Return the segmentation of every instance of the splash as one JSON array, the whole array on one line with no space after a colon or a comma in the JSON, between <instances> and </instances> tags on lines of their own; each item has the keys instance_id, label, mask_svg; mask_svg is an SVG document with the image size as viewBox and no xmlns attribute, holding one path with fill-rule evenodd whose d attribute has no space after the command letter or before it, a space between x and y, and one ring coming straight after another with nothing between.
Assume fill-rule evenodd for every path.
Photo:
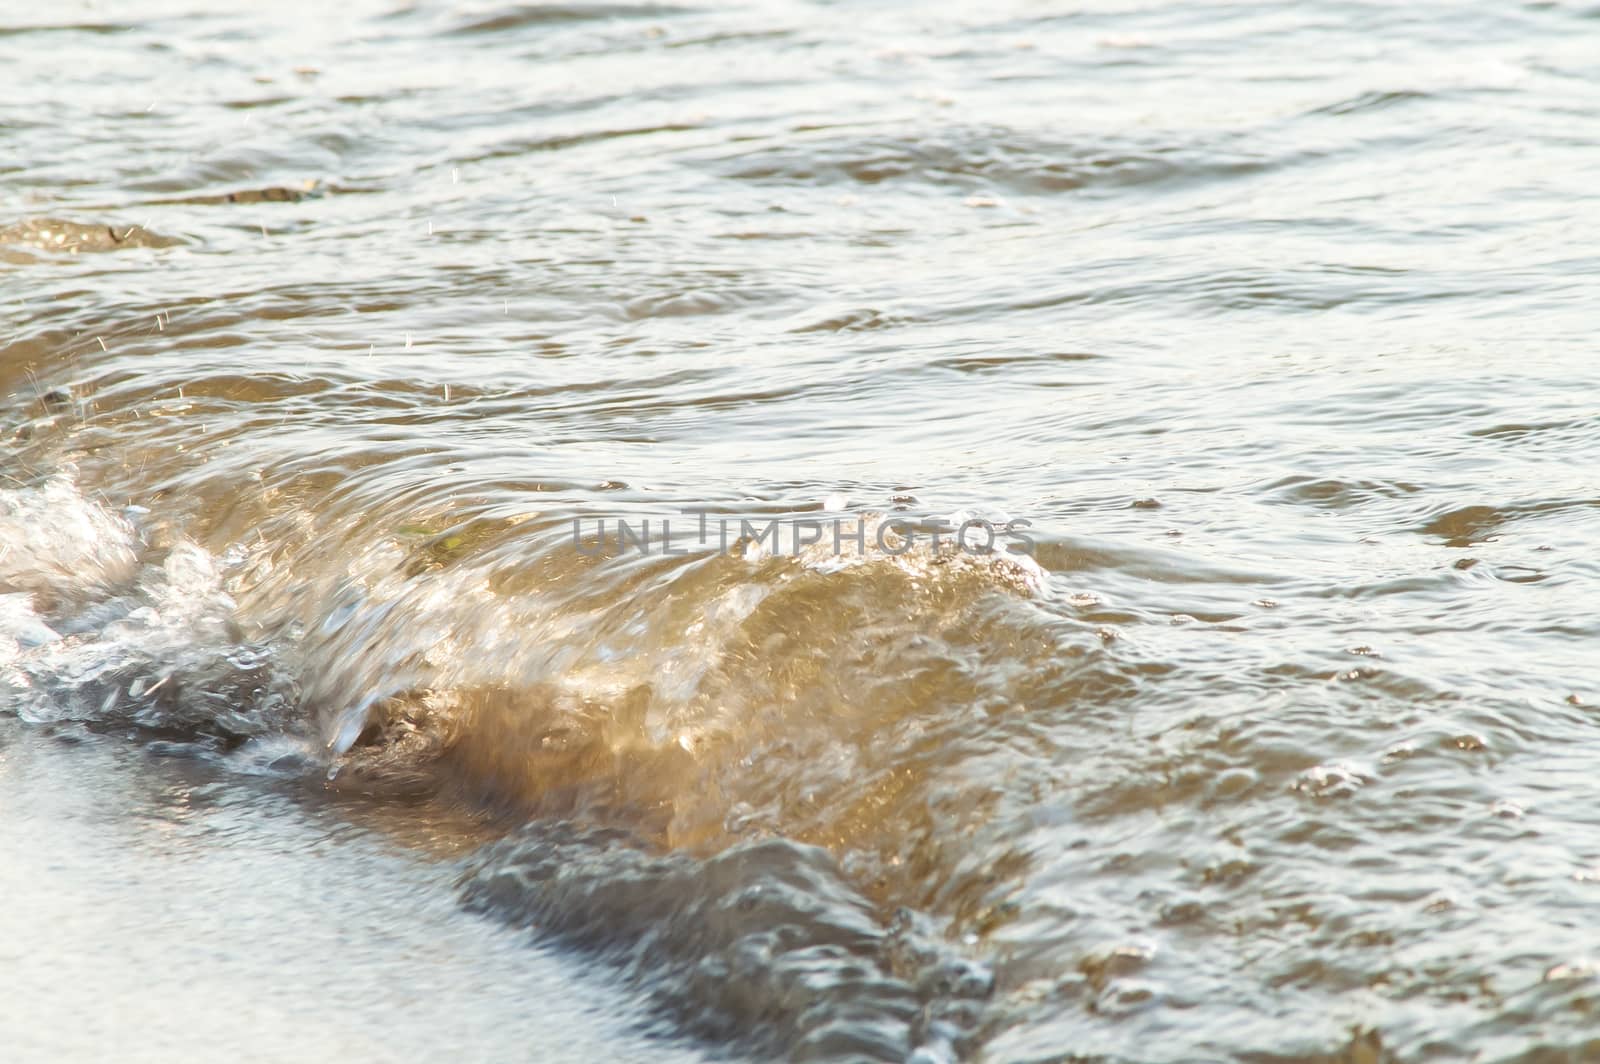
<instances>
[{"instance_id":1,"label":"splash","mask_svg":"<svg viewBox=\"0 0 1600 1064\"><path fill-rule=\"evenodd\" d=\"M292 682L277 668L272 648L243 639L232 620L236 604L224 590L215 558L184 539L158 550L144 541L132 521L83 496L68 478L58 477L38 486L0 492L0 684L0 708L35 722L81 721L235 743L249 737L285 731L297 706Z\"/></svg>"}]
</instances>

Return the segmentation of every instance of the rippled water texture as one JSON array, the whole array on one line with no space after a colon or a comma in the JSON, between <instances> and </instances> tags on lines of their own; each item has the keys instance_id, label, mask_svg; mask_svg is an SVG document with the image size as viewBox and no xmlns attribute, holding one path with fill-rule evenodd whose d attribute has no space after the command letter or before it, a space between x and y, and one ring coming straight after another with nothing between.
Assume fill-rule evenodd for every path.
<instances>
[{"instance_id":1,"label":"rippled water texture","mask_svg":"<svg viewBox=\"0 0 1600 1064\"><path fill-rule=\"evenodd\" d=\"M351 2L192 6L192 0L62 1L0 16L0 707L36 731L179 757L245 815L285 792L320 819L364 824L409 856L327 863L338 897L370 889L525 942L528 966L559 955L622 993L619 1024L668 1052L805 1060L1176 1061L1584 1060L1600 1051L1600 970L1591 935L1600 893L1597 357L1600 11L1581 3L752 3L729 6ZM678 520L686 507L742 519L979 517L1031 523L1035 555L769 547L591 555L574 549L573 522ZM473 961L500 993L476 999L477 1028L521 1033L514 959ZM494 1059L594 1059L590 1043L519 1034L475 1043ZM208 1026L174 1037L130 1018L118 1034L168 1060L206 1058ZM387 974L393 953L352 931L338 963ZM11 773L8 803L46 802L51 772ZM206 862L245 842L198 833L183 844ZM301 918L280 925L286 954L324 940ZM77 946L126 956L138 923ZM285 843L284 870L326 859ZM222 979L200 954L188 978Z\"/></svg>"}]
</instances>

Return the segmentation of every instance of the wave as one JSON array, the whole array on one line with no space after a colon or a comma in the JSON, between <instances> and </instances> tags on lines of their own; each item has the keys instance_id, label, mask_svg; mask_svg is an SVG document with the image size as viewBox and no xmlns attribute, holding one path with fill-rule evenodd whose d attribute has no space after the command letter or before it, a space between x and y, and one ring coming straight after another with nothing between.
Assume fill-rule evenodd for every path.
<instances>
[{"instance_id":1,"label":"wave","mask_svg":"<svg viewBox=\"0 0 1600 1064\"><path fill-rule=\"evenodd\" d=\"M535 826L487 850L463 881L467 907L527 928L550 929L560 941L605 958L652 993L655 1006L692 1032L731 1046L799 1061L832 1060L913 1061L924 1064L953 1059L966 1048L993 985L992 972L955 954L905 909L881 924L876 906L850 886L827 851L779 839L741 844L703 861L680 854L651 854L626 835Z\"/></svg>"},{"instance_id":2,"label":"wave","mask_svg":"<svg viewBox=\"0 0 1600 1064\"><path fill-rule=\"evenodd\" d=\"M836 556L822 544L786 557L756 544L684 560L586 560L537 521L408 529L358 552L331 554L314 546L285 558L282 543L214 555L140 506L114 511L63 475L0 491L0 708L33 721L127 731L163 749L346 794L439 801L489 818L511 834L476 857L461 884L464 904L607 960L682 1029L790 1059L953 1060L979 1031L994 974L944 939L940 922L899 903L889 882L844 871L834 853L897 849L935 787L987 787L936 750L959 737L959 722L928 715L933 687L982 693L985 672L963 627L974 624L1046 656L1052 644L1026 621L1026 602L1047 592L1048 576L1025 556L974 556L918 543L895 555L879 548L875 521L857 549ZM509 545L542 562L542 580L518 585L491 564ZM618 584L597 577L598 565L615 563Z\"/></svg>"}]
</instances>

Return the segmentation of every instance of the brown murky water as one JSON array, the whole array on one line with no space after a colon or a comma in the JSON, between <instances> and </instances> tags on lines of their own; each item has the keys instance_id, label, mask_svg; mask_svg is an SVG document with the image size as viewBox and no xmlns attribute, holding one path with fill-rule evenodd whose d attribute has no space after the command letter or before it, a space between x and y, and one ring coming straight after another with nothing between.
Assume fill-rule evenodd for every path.
<instances>
[{"instance_id":1,"label":"brown murky water","mask_svg":"<svg viewBox=\"0 0 1600 1064\"><path fill-rule=\"evenodd\" d=\"M291 878L324 861L338 898L370 889L454 916L448 935L521 933L527 969L486 945L473 1032L437 1037L483 1059L593 1059L595 1044L530 1033L510 982L572 969L571 1001L604 984L612 1023L585 1029L611 1054L940 1061L1581 1060L1597 1052L1600 962L1586 936L1600 901L1600 643L1600 411L1597 366L1600 19L1584 4L761 3L704 6L290 1L221 13L163 0L5 11L0 38L8 79L0 136L0 706L35 731L91 737L82 773L141 778L102 743L187 759L260 835L185 833L174 844L208 868L240 846ZM205 1059L213 1029L127 1021L118 1033L162 1059ZM341 939L337 962L370 983L406 978L373 922ZM1033 552L932 547L931 530L972 519L1024 530ZM579 549L616 521L673 525L669 549ZM129 894L125 920L72 948L134 956L143 901ZM216 980L241 1001L255 984L197 952L165 987ZM306 822L351 824L353 856L293 843ZM65 1023L42 1011L7 1024L47 1052ZM302 915L280 922L284 955L325 947ZM277 920L268 896L238 913L257 934ZM52 775L7 787L18 818Z\"/></svg>"}]
</instances>

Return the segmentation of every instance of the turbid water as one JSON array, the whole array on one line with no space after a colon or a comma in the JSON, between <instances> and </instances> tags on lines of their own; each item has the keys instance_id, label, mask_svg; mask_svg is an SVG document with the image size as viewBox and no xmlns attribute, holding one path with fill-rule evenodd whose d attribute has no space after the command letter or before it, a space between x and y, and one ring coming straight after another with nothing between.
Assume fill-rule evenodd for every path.
<instances>
[{"instance_id":1,"label":"turbid water","mask_svg":"<svg viewBox=\"0 0 1600 1064\"><path fill-rule=\"evenodd\" d=\"M1600 958L1588 936L1600 907L1599 366L1599 11L1583 3L600 4L285 2L206 10L188 0L66 1L0 16L0 702L6 851L3 1039L44 1059L283 1059L1049 1061L1587 1061L1600 1053ZM930 537L969 518L1025 532L988 555ZM593 553L593 531L620 520L677 538Z\"/></svg>"}]
</instances>

